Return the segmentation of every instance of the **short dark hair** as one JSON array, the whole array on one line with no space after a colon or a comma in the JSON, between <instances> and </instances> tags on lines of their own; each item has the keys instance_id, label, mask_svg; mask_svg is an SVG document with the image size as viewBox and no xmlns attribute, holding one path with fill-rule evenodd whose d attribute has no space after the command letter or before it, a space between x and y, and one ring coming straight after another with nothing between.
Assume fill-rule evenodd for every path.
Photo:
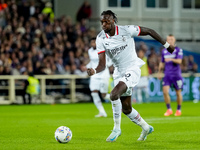
<instances>
[{"instance_id":1,"label":"short dark hair","mask_svg":"<svg viewBox=\"0 0 200 150\"><path fill-rule=\"evenodd\" d=\"M113 16L113 18L116 24L118 22L117 15L113 12L110 10L105 10L107 11L103 11L101 14L101 16L104 15L108 15Z\"/></svg>"},{"instance_id":2,"label":"short dark hair","mask_svg":"<svg viewBox=\"0 0 200 150\"><path fill-rule=\"evenodd\" d=\"M168 36L175 36L173 34L169 34Z\"/></svg>"},{"instance_id":3,"label":"short dark hair","mask_svg":"<svg viewBox=\"0 0 200 150\"><path fill-rule=\"evenodd\" d=\"M91 40L96 40L96 37L91 37L93 38L90 38L89 42L93 41Z\"/></svg>"}]
</instances>

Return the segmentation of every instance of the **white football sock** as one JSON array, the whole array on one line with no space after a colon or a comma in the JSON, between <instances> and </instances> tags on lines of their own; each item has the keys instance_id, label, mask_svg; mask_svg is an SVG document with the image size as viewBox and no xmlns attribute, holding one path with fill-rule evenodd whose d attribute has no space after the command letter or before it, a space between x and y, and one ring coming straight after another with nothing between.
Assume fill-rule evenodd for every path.
<instances>
[{"instance_id":1,"label":"white football sock","mask_svg":"<svg viewBox=\"0 0 200 150\"><path fill-rule=\"evenodd\" d=\"M116 130L121 130L120 125L121 127L121 112L122 106L121 101L119 98L118 100L112 101L111 100L112 105L113 113L114 126L113 130L118 129Z\"/></svg>"},{"instance_id":2,"label":"white football sock","mask_svg":"<svg viewBox=\"0 0 200 150\"><path fill-rule=\"evenodd\" d=\"M134 108L132 108L132 112L131 113L126 115L126 116L130 118L131 121L138 125L144 130L148 130L149 128L149 124L147 123L146 122Z\"/></svg>"},{"instance_id":3,"label":"white football sock","mask_svg":"<svg viewBox=\"0 0 200 150\"><path fill-rule=\"evenodd\" d=\"M98 93L94 92L92 92L91 95L93 99L93 101L95 105L99 111L99 113L106 114L106 113L103 106L100 98Z\"/></svg>"}]
</instances>

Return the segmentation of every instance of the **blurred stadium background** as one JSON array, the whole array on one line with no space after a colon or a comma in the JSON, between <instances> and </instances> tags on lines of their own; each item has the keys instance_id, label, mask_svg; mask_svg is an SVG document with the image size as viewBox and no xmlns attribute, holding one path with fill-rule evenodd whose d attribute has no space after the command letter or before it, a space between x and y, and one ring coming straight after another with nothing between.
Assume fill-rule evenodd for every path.
<instances>
[{"instance_id":1,"label":"blurred stadium background","mask_svg":"<svg viewBox=\"0 0 200 150\"><path fill-rule=\"evenodd\" d=\"M87 76L85 65L89 62L87 51L89 48L89 39L97 35L101 29L99 19L100 13L104 10L110 9L116 13L118 17L118 24L122 25L133 24L152 28L165 37L169 34L173 34L177 39L177 45L183 49L184 55L183 61L181 67L184 77L183 100L199 100L200 96L200 50L200 0L86 0L12 0L0 0L0 104L19 104L23 103L22 97L24 86L24 82L29 72L33 72L35 76L40 82L40 94L32 98L32 103L59 103L82 102L91 102L89 87L89 79ZM156 101L163 101L162 91L160 82L156 77L159 61L160 63L160 52L163 46L149 37L135 38L137 52L141 49L145 51L145 55L148 59L149 73L149 102ZM170 91L173 100L175 100L175 91ZM86 3L86 7L82 8L83 3Z\"/></svg>"}]
</instances>

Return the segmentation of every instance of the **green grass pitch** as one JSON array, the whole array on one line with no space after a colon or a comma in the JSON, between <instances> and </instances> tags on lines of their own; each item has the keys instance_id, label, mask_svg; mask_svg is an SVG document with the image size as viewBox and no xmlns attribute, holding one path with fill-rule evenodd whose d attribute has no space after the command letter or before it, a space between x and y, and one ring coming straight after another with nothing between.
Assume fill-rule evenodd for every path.
<instances>
[{"instance_id":1,"label":"green grass pitch","mask_svg":"<svg viewBox=\"0 0 200 150\"><path fill-rule=\"evenodd\" d=\"M0 106L0 149L3 150L113 150L148 149L175 149L173 150L182 149L200 149L200 103L183 102L182 109L182 117L177 117L173 116L167 117L162 116L166 109L164 103L133 104L133 106L149 124L153 126L155 131L149 135L146 141L137 141L142 129L133 123L122 113L122 135L118 138L116 142L110 143L106 142L106 139L109 135L113 127L112 110L110 102L103 104L108 114L108 118L95 118L97 111L93 103L62 104L50 105L16 105ZM66 144L61 144L56 141L54 137L54 133L57 127L62 126L67 126L72 130L73 136L71 141ZM172 105L173 110L175 111L177 103L173 102Z\"/></svg>"}]
</instances>

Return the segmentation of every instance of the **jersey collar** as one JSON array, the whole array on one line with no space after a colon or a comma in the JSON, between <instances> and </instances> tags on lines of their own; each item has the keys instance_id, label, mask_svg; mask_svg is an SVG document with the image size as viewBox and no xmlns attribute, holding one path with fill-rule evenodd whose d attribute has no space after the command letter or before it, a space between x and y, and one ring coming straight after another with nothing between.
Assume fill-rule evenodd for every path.
<instances>
[{"instance_id":1,"label":"jersey collar","mask_svg":"<svg viewBox=\"0 0 200 150\"><path fill-rule=\"evenodd\" d=\"M116 24L115 29L115 35L118 35L119 34L118 27ZM108 39L110 37L106 32L105 34Z\"/></svg>"}]
</instances>

